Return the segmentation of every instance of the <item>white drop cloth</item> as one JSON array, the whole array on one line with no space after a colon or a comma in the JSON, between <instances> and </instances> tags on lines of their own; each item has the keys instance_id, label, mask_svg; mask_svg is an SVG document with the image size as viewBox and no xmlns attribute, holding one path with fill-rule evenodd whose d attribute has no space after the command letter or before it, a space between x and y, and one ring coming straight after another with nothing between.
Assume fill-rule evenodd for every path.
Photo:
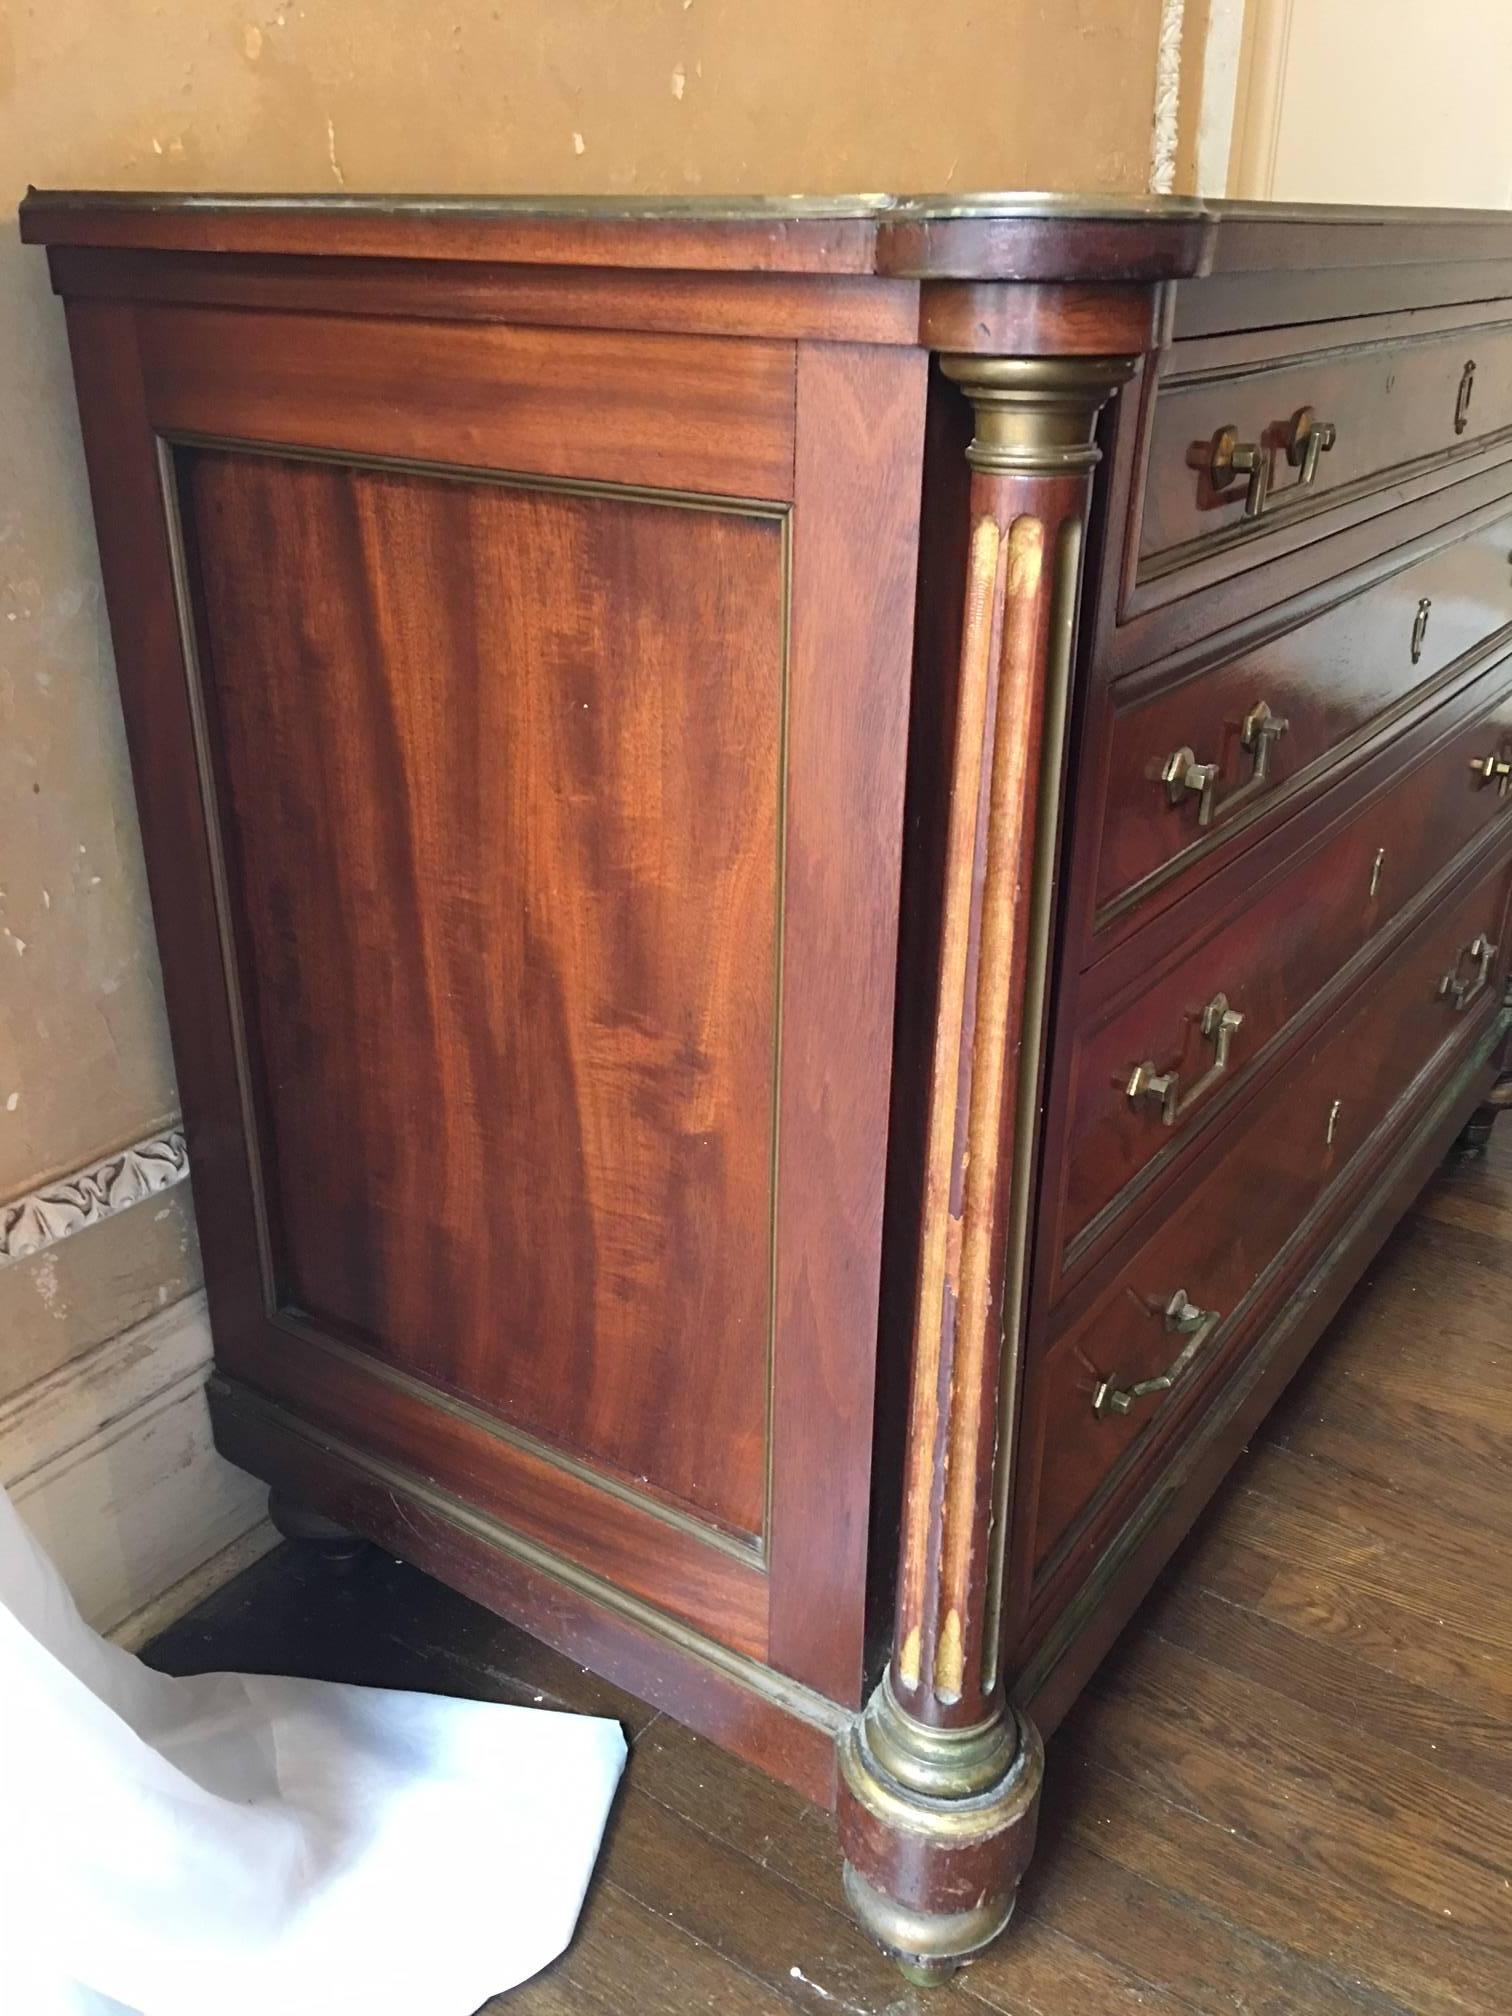
<instances>
[{"instance_id":1,"label":"white drop cloth","mask_svg":"<svg viewBox=\"0 0 1512 2016\"><path fill-rule=\"evenodd\" d=\"M564 1948L572 1934L626 1755L616 1723L533 1709L310 1681L216 1674L185 1679L162 1676L86 1628L57 1573L0 1489L0 2012L14 2016L390 2016L460 2016L537 1971Z\"/></svg>"}]
</instances>

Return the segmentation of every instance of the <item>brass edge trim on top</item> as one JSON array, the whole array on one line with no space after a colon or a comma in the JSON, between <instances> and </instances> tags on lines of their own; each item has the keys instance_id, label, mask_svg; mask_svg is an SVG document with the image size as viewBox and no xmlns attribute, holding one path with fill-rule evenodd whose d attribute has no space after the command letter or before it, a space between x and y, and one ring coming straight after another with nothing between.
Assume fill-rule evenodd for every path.
<instances>
[{"instance_id":1,"label":"brass edge trim on top","mask_svg":"<svg viewBox=\"0 0 1512 2016\"><path fill-rule=\"evenodd\" d=\"M1031 1703L1049 1682L1055 1670L1090 1621L1126 1563L1181 1489L1210 1445L1218 1439L1308 1311L1310 1285L1326 1273L1337 1250L1368 1217L1373 1194L1388 1187L1452 1113L1512 1027L1512 1008L1503 1008L1473 1047L1474 1053L1454 1075L1371 1188L1358 1192L1335 1237L1326 1244L1285 1305L1289 1320L1280 1314L1256 1344L1237 1361L1220 1397L1181 1445L1179 1452L1122 1527L1118 1529L1042 1643L1014 1679L1008 1692L1015 1703Z\"/></svg>"},{"instance_id":2,"label":"brass edge trim on top","mask_svg":"<svg viewBox=\"0 0 1512 2016\"><path fill-rule=\"evenodd\" d=\"M246 1146L265 1319L289 1333L381 1372L397 1386L412 1376L321 1331L280 1302L262 1166L265 1146L251 1076L251 1048L246 1026L193 601L187 569L175 451L178 447L379 470L508 488L628 500L662 507L764 518L776 523L781 541L782 651L779 687L780 728L777 785L777 902L774 929L775 1018L774 1027L768 1237L768 1317L766 1330L764 1532L745 1542L722 1528L659 1500L480 1410L465 1417L542 1461L743 1562L766 1567L773 1492L773 1398L777 1336L777 1141L781 1086L781 977L785 930L788 722L791 675L792 503L622 484L600 479L537 477L529 473L246 440L186 430L163 430L155 439L199 787L206 826L216 918ZM467 1404L413 1379L415 1395L462 1413Z\"/></svg>"},{"instance_id":3,"label":"brass edge trim on top","mask_svg":"<svg viewBox=\"0 0 1512 2016\"><path fill-rule=\"evenodd\" d=\"M284 1303L268 1311L267 1318L275 1327L385 1386L483 1432L490 1437L729 1556L751 1571L765 1572L765 1549L761 1535L746 1539L693 1513L646 1494L626 1481L544 1441L461 1396L427 1383L416 1375L324 1329L311 1313Z\"/></svg>"},{"instance_id":4,"label":"brass edge trim on top","mask_svg":"<svg viewBox=\"0 0 1512 2016\"><path fill-rule=\"evenodd\" d=\"M192 214L200 212L414 218L584 220L611 222L919 221L966 219L1124 221L1201 220L1220 214L1206 198L1128 193L1083 194L1043 191L999 191L924 193L850 192L834 194L667 196L460 193L456 194L128 191L28 187L21 206L26 217L94 210L144 214ZM1501 212L1454 213L1506 222ZM1362 222L1383 213L1365 211Z\"/></svg>"},{"instance_id":5,"label":"brass edge trim on top","mask_svg":"<svg viewBox=\"0 0 1512 2016\"><path fill-rule=\"evenodd\" d=\"M675 196L488 194L249 192L134 191L44 188L29 185L21 206L24 217L94 209L154 213L211 211L376 216L590 218L604 220L762 221L787 219L905 221L968 219L1103 221L1195 220L1369 227L1469 225L1505 229L1512 238L1512 218L1505 209L1277 202L1146 193L1004 190L949 192Z\"/></svg>"},{"instance_id":6,"label":"brass edge trim on top","mask_svg":"<svg viewBox=\"0 0 1512 2016\"><path fill-rule=\"evenodd\" d=\"M430 1481L310 1423L219 1371L212 1381L239 1411L260 1414L283 1433L351 1465L354 1469L413 1500L449 1524L675 1645L724 1675L827 1734L835 1736L850 1723L852 1711L770 1667L715 1640L641 1598L607 1582L451 1495Z\"/></svg>"}]
</instances>

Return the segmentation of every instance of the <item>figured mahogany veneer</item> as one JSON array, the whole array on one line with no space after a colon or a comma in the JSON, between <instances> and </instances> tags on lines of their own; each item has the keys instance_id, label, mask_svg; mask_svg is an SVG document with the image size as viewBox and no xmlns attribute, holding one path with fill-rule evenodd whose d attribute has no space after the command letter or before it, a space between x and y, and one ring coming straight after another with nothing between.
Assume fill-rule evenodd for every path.
<instances>
[{"instance_id":1,"label":"figured mahogany veneer","mask_svg":"<svg viewBox=\"0 0 1512 2016\"><path fill-rule=\"evenodd\" d=\"M1504 1105L1512 850L1512 223L1501 217L990 198L687 204L90 196L29 196L22 235L48 246L68 325L178 1066L217 1355L211 1409L224 1451L837 1808L852 1906L915 1978L934 1979L1002 1930L1032 1845L1047 1734L1444 1145Z\"/></svg>"},{"instance_id":2,"label":"figured mahogany veneer","mask_svg":"<svg viewBox=\"0 0 1512 2016\"><path fill-rule=\"evenodd\" d=\"M1370 497L1430 464L1474 456L1496 437L1512 434L1512 321L1492 310L1437 312L1357 321L1319 331L1317 326L1174 345L1163 363L1147 451L1147 481L1139 523L1139 580L1167 574L1217 545L1231 550L1234 568L1254 562L1256 539L1347 500ZM1213 439L1230 426L1238 442L1256 444L1268 481L1256 518L1244 522L1258 500L1246 473L1226 465L1213 472ZM1330 432L1310 459L1294 423L1299 412Z\"/></svg>"},{"instance_id":3,"label":"figured mahogany veneer","mask_svg":"<svg viewBox=\"0 0 1512 2016\"><path fill-rule=\"evenodd\" d=\"M1441 1081L1466 1047L1497 1019L1501 998L1493 985L1463 1003L1441 990L1446 974L1474 979L1473 943L1502 935L1511 877L1502 849L1491 871L1441 896L1374 984L1356 990L1344 1015L1334 1018L1284 1067L1267 1075L1224 1129L1197 1181L1128 1262L1104 1272L1097 1294L1077 1296L1077 1311L1030 1385L1042 1389L1041 1477L1025 1479L1037 1511L1030 1547L1038 1602L1069 1545L1073 1521L1090 1516L1098 1493L1116 1491L1119 1474L1145 1440L1167 1441L1221 1372L1254 1304L1265 1296L1291 1248L1304 1251L1332 1193L1379 1154L1404 1096ZM1190 1342L1194 1354L1169 1388L1126 1399L1131 1387L1166 1374ZM1169 1307L1179 1292L1205 1317L1180 1328Z\"/></svg>"},{"instance_id":4,"label":"figured mahogany veneer","mask_svg":"<svg viewBox=\"0 0 1512 2016\"><path fill-rule=\"evenodd\" d=\"M1502 845L1512 821L1512 791L1500 766L1512 757L1512 663L1503 658L1462 694L1420 721L1414 740L1423 753L1407 771L1389 768L1362 800L1336 785L1326 802L1347 801L1334 824L1314 843L1262 876L1248 855L1185 900L1171 951L1154 971L1138 937L1096 969L1098 1003L1068 1040L1073 1100L1061 1176L1063 1268L1079 1267L1117 1218L1202 1130L1219 1123L1229 1101L1321 996L1334 998L1397 922L1421 910L1426 895L1478 840ZM1182 1100L1213 1066L1216 1050L1202 1028L1203 1012L1219 994L1244 1020L1231 1039L1227 1068L1168 1122L1162 1099L1128 1094L1131 1073L1145 1061L1179 1076Z\"/></svg>"}]
</instances>

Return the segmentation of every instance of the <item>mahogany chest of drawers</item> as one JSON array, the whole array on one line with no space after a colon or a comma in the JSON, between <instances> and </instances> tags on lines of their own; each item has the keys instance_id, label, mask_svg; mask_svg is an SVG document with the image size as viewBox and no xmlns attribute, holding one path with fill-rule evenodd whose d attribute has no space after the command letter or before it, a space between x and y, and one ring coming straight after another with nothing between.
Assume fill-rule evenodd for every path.
<instances>
[{"instance_id":1,"label":"mahogany chest of drawers","mask_svg":"<svg viewBox=\"0 0 1512 2016\"><path fill-rule=\"evenodd\" d=\"M863 1923L918 1976L939 1975L1002 1929L1031 1846L1046 1734L1439 1155L1504 1103L1512 822L1512 220L1483 216L954 200L636 205L41 195L22 212L64 298L182 1090L218 1360L211 1395L220 1446L290 1497L420 1563L838 1810L850 1894Z\"/></svg>"}]
</instances>

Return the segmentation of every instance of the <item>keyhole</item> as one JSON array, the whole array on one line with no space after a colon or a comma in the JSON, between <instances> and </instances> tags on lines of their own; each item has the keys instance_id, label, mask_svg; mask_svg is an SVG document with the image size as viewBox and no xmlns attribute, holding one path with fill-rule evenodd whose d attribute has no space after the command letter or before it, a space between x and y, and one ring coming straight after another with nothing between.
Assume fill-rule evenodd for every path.
<instances>
[{"instance_id":1,"label":"keyhole","mask_svg":"<svg viewBox=\"0 0 1512 2016\"><path fill-rule=\"evenodd\" d=\"M1342 1110L1342 1102L1334 1099L1329 1112L1326 1131L1326 1146L1332 1146L1334 1141L1338 1123Z\"/></svg>"}]
</instances>

